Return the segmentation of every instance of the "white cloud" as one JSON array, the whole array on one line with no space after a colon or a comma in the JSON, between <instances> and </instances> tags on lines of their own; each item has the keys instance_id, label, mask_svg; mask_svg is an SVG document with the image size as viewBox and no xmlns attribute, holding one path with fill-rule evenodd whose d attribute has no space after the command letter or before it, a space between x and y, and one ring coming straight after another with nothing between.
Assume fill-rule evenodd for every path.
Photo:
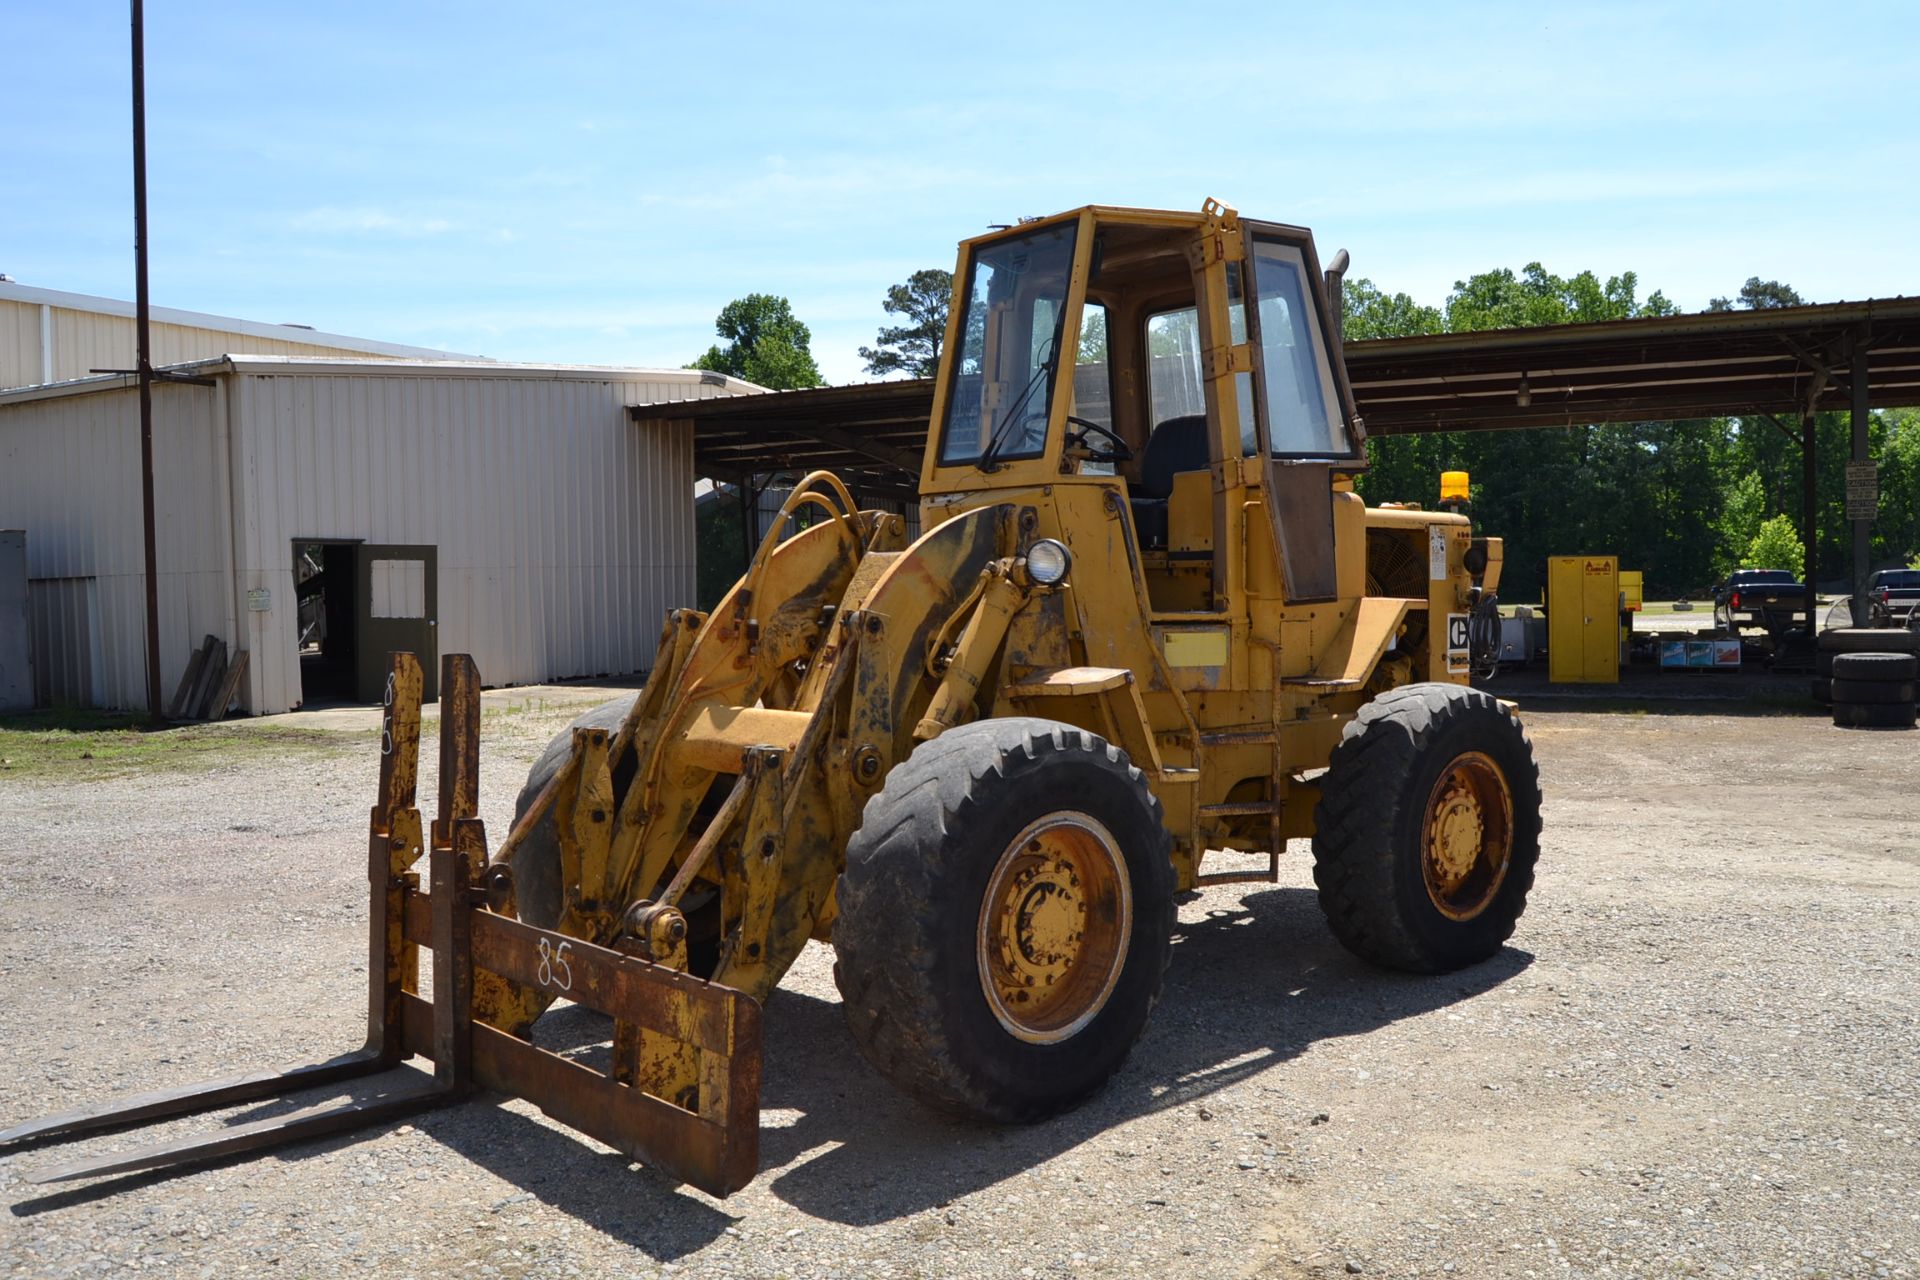
<instances>
[{"instance_id":1,"label":"white cloud","mask_svg":"<svg viewBox=\"0 0 1920 1280\"><path fill-rule=\"evenodd\" d=\"M346 208L327 206L303 212L292 219L290 225L293 230L329 234L381 234L405 237L423 237L440 235L454 228L454 223L444 218L395 215L381 209L369 207Z\"/></svg>"}]
</instances>

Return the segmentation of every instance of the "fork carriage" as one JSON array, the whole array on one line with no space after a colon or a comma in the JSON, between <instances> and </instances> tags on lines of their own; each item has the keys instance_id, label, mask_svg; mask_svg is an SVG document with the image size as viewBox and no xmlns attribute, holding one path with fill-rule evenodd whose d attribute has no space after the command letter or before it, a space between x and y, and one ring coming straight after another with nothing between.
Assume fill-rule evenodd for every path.
<instances>
[{"instance_id":1,"label":"fork carriage","mask_svg":"<svg viewBox=\"0 0 1920 1280\"><path fill-rule=\"evenodd\" d=\"M745 1185L757 1172L761 1007L750 995L685 974L685 921L676 910L635 903L611 948L515 919L512 871L490 862L484 824L478 816L479 677L467 654L443 658L438 815L425 834L415 801L423 672L413 654L392 655L382 726L379 798L369 822L370 984L367 1040L356 1052L281 1073L255 1072L52 1116L0 1132L0 1150L26 1148L149 1124L316 1087L353 1082L353 1099L232 1126L221 1131L30 1170L25 1181L42 1184L202 1163L392 1120L463 1099L478 1087L526 1098L553 1118L700 1190L722 1197ZM475 1018L475 991L512 997L524 992L587 1006L614 1018L611 1070L603 1073ZM647 1090L661 1059L684 1063L698 1084L665 1098ZM421 952L430 956L431 1000L420 996ZM432 1062L431 1076L403 1064L414 1056ZM424 851L428 872L425 891L417 867Z\"/></svg>"}]
</instances>

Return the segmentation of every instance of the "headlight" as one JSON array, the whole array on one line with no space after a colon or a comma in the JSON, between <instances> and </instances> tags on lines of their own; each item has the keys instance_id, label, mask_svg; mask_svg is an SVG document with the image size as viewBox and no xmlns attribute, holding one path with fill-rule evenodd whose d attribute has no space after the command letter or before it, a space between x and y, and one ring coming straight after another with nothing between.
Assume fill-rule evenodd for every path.
<instances>
[{"instance_id":1,"label":"headlight","mask_svg":"<svg viewBox=\"0 0 1920 1280\"><path fill-rule=\"evenodd\" d=\"M1064 580L1071 566L1071 557L1066 545L1054 539L1041 539L1030 546L1026 554L1027 573L1031 580L1038 585L1049 586L1055 585Z\"/></svg>"}]
</instances>

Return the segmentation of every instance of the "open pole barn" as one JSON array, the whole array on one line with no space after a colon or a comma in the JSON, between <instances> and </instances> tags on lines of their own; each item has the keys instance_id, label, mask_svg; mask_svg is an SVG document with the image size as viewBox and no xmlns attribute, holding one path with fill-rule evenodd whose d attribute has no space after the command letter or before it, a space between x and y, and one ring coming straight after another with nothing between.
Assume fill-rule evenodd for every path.
<instances>
[{"instance_id":1,"label":"open pole barn","mask_svg":"<svg viewBox=\"0 0 1920 1280\"><path fill-rule=\"evenodd\" d=\"M175 691L208 637L248 661L232 702L257 715L323 702L377 700L389 649L413 649L429 661L441 651L471 652L490 686L641 672L651 664L665 610L694 600L693 445L691 426L633 422L630 406L733 395L759 389L714 373L452 361L233 355L167 367L155 387L157 541L163 690ZM36 703L146 710L139 448L134 378L118 374L0 392L0 529L24 529Z\"/></svg>"}]
</instances>

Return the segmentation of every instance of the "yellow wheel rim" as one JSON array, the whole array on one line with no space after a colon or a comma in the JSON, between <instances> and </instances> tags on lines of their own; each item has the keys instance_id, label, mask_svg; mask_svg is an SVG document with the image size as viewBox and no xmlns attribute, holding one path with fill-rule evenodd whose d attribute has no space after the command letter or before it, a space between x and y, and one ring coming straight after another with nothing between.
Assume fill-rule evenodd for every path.
<instances>
[{"instance_id":1,"label":"yellow wheel rim","mask_svg":"<svg viewBox=\"0 0 1920 1280\"><path fill-rule=\"evenodd\" d=\"M1435 907L1451 919L1473 920L1491 904L1504 882L1511 859L1513 822L1511 793L1503 772L1491 758L1478 751L1459 755L1437 779L1427 801L1422 830L1422 869L1427 891Z\"/></svg>"},{"instance_id":2,"label":"yellow wheel rim","mask_svg":"<svg viewBox=\"0 0 1920 1280\"><path fill-rule=\"evenodd\" d=\"M1110 830L1091 816L1075 811L1059 811L1029 825L1007 847L998 860L984 896L978 924L977 953L981 984L996 1018L1011 1035L1032 1043L1053 1043L1072 1037L1097 1015L1114 990L1124 966L1131 929L1131 890L1123 856Z\"/></svg>"}]
</instances>

